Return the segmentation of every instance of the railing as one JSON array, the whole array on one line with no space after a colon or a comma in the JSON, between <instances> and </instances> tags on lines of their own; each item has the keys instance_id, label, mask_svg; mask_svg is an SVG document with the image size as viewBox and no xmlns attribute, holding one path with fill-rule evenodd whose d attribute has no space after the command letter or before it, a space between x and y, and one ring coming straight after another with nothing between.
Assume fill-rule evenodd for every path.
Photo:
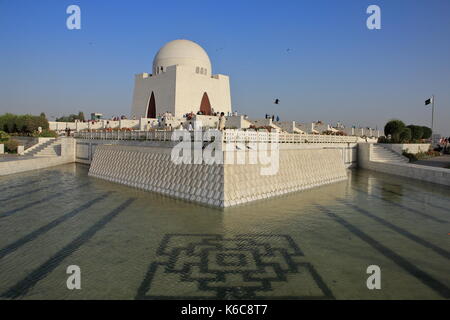
<instances>
[{"instance_id":1,"label":"railing","mask_svg":"<svg viewBox=\"0 0 450 320\"><path fill-rule=\"evenodd\" d=\"M286 143L356 143L358 138L354 136L343 136L325 135L303 134L281 133L258 132L256 131L229 130L225 130L221 132L217 130L209 130L202 133L201 141L211 141L211 136L222 135L222 141L225 143L233 143L238 142L251 143L253 142ZM98 132L78 132L74 134L74 138L87 139L116 140L137 140L160 141L172 141L173 131L102 131ZM191 130L191 140L194 141L194 132Z\"/></svg>"},{"instance_id":2,"label":"railing","mask_svg":"<svg viewBox=\"0 0 450 320\"><path fill-rule=\"evenodd\" d=\"M171 141L172 135L173 132L169 131L110 131L88 132L82 131L74 134L74 138L89 139L112 140L139 140L162 141Z\"/></svg>"},{"instance_id":3,"label":"railing","mask_svg":"<svg viewBox=\"0 0 450 320\"><path fill-rule=\"evenodd\" d=\"M234 130L225 130L223 133L223 141L227 143L230 142L268 142L291 143L357 143L358 138L354 136L342 136L324 135L304 134L282 133L276 133Z\"/></svg>"}]
</instances>

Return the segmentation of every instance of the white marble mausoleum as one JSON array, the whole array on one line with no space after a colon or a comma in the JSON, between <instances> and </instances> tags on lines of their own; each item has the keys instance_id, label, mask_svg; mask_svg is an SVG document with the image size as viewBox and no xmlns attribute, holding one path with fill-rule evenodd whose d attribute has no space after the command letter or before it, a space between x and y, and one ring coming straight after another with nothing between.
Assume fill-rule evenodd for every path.
<instances>
[{"instance_id":1,"label":"white marble mausoleum","mask_svg":"<svg viewBox=\"0 0 450 320\"><path fill-rule=\"evenodd\" d=\"M200 111L205 115L210 115L214 112L222 112L226 115L231 112L231 101L229 76L212 73L212 65L208 55L204 49L195 42L187 40L173 40L164 45L156 54L153 61L152 73L145 72L136 75L134 89L131 116L136 119L145 118L156 118L158 114L170 113L176 117L181 117L185 114L192 113L196 114Z\"/></svg>"}]
</instances>

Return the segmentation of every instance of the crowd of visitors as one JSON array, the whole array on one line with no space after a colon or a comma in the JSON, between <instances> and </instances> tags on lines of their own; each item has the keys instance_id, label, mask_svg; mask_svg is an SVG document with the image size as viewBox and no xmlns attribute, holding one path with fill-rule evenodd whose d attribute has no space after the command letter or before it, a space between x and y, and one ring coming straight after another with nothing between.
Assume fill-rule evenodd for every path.
<instances>
[{"instance_id":1,"label":"crowd of visitors","mask_svg":"<svg viewBox=\"0 0 450 320\"><path fill-rule=\"evenodd\" d=\"M450 154L450 137L445 137L441 138L438 144L437 151L439 151L443 153Z\"/></svg>"}]
</instances>

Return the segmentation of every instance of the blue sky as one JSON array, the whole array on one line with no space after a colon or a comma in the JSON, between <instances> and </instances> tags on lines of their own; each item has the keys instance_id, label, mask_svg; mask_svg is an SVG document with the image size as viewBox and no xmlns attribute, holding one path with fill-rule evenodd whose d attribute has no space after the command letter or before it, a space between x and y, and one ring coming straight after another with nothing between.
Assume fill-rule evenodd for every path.
<instances>
[{"instance_id":1,"label":"blue sky","mask_svg":"<svg viewBox=\"0 0 450 320\"><path fill-rule=\"evenodd\" d=\"M195 41L205 48L212 60L213 72L230 75L233 110L260 119L266 113L278 115L283 120L342 122L347 125L376 126L380 129L390 118L399 118L409 124L431 125L431 109L424 106L424 100L432 94L436 95L435 131L450 136L450 0L411 1L400 0L382 1L347 0L335 1L252 1L155 1L109 0L70 1L60 0L46 1L0 0L0 112L27 113L39 114L43 110L49 117L84 111L86 115L94 111L103 113L107 116L130 114L134 74L151 71L153 57L163 44L174 39L183 38ZM81 30L67 30L66 25L66 7L75 3L81 7ZM366 26L366 9L371 3L381 6L381 30L368 30ZM280 98L281 105L273 105L274 98Z\"/></svg>"}]
</instances>

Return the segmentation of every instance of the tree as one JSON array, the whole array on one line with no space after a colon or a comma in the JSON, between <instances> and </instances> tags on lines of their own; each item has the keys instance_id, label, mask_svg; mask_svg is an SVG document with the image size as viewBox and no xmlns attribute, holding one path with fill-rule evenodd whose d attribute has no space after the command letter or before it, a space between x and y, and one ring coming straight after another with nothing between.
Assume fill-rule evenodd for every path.
<instances>
[{"instance_id":1,"label":"tree","mask_svg":"<svg viewBox=\"0 0 450 320\"><path fill-rule=\"evenodd\" d=\"M393 142L398 142L400 139L400 134L403 130L405 128L405 124L400 120L396 119L393 119L386 123L384 130L385 136L391 135L391 138Z\"/></svg>"},{"instance_id":2,"label":"tree","mask_svg":"<svg viewBox=\"0 0 450 320\"><path fill-rule=\"evenodd\" d=\"M27 127L26 123L27 119L26 117L22 115L19 115L15 117L13 132L21 133L26 131Z\"/></svg>"},{"instance_id":3,"label":"tree","mask_svg":"<svg viewBox=\"0 0 450 320\"><path fill-rule=\"evenodd\" d=\"M428 139L431 138L432 132L432 131L429 127L425 126L422 126L423 134L422 138L424 139Z\"/></svg>"},{"instance_id":4,"label":"tree","mask_svg":"<svg viewBox=\"0 0 450 320\"><path fill-rule=\"evenodd\" d=\"M57 122L75 122L75 120L85 121L84 120L84 113L80 111L78 114L79 115L71 114L68 116L63 116L59 118L56 119Z\"/></svg>"},{"instance_id":5,"label":"tree","mask_svg":"<svg viewBox=\"0 0 450 320\"><path fill-rule=\"evenodd\" d=\"M38 127L45 124L46 119L43 118L39 116L35 116L27 114L25 115L21 115L17 116L16 124L17 130L17 132L25 134L29 134L34 132L38 130Z\"/></svg>"},{"instance_id":6,"label":"tree","mask_svg":"<svg viewBox=\"0 0 450 320\"><path fill-rule=\"evenodd\" d=\"M85 119L84 114L82 111L79 111L78 116L78 120L83 121L84 123Z\"/></svg>"},{"instance_id":7,"label":"tree","mask_svg":"<svg viewBox=\"0 0 450 320\"><path fill-rule=\"evenodd\" d=\"M36 130L40 127L44 130L49 128L49 123L46 117L38 116L40 117L35 117L36 125Z\"/></svg>"},{"instance_id":8,"label":"tree","mask_svg":"<svg viewBox=\"0 0 450 320\"><path fill-rule=\"evenodd\" d=\"M404 143L409 142L411 139L412 134L411 133L411 129L406 127L404 127L400 133L399 136L399 142Z\"/></svg>"},{"instance_id":9,"label":"tree","mask_svg":"<svg viewBox=\"0 0 450 320\"><path fill-rule=\"evenodd\" d=\"M407 126L411 131L411 139L415 141L422 139L423 135L423 129L421 126L413 125L412 124Z\"/></svg>"},{"instance_id":10,"label":"tree","mask_svg":"<svg viewBox=\"0 0 450 320\"><path fill-rule=\"evenodd\" d=\"M16 125L16 122L17 116L13 114L9 113L3 114L5 115L0 116L0 130L2 130L8 133L12 133L17 131L15 129Z\"/></svg>"},{"instance_id":11,"label":"tree","mask_svg":"<svg viewBox=\"0 0 450 320\"><path fill-rule=\"evenodd\" d=\"M6 150L11 153L16 152L17 152L17 147L19 146L19 142L18 141L13 139L10 139L4 143Z\"/></svg>"},{"instance_id":12,"label":"tree","mask_svg":"<svg viewBox=\"0 0 450 320\"><path fill-rule=\"evenodd\" d=\"M39 126L43 129L48 129L49 125L47 119L41 116L28 115L16 115L8 113L0 116L0 129L8 133L18 133L25 134L29 135L38 130Z\"/></svg>"}]
</instances>

